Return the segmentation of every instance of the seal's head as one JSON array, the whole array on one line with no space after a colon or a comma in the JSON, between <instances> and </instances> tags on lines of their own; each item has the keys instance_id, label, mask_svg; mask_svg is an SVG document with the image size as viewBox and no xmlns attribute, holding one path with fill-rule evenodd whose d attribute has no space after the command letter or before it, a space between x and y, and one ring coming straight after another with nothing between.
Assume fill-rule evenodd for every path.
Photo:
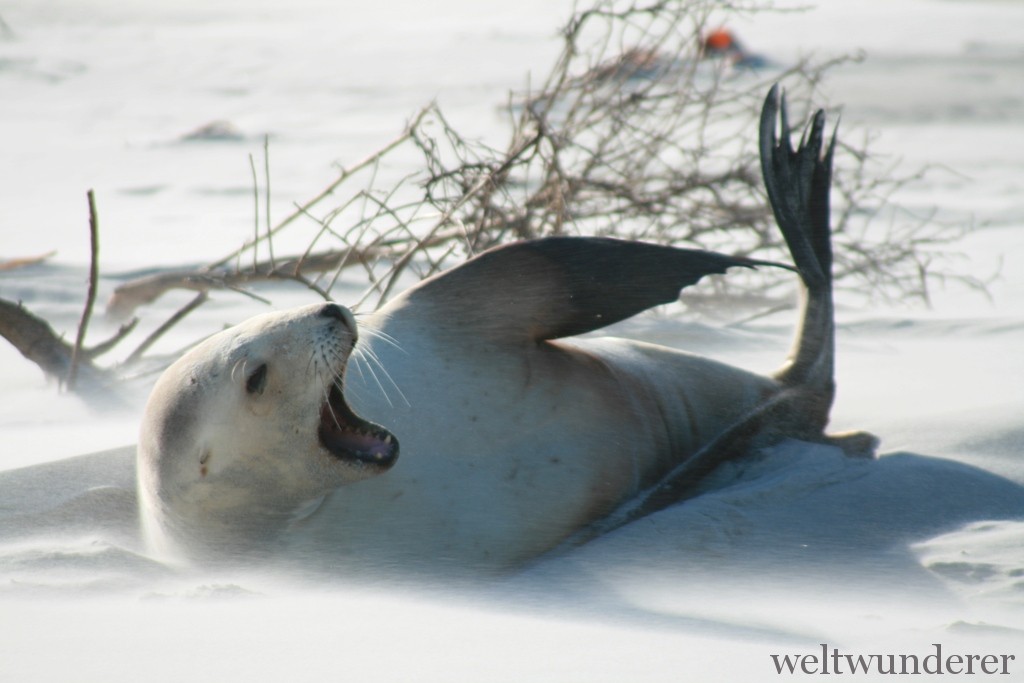
<instances>
[{"instance_id":1,"label":"seal's head","mask_svg":"<svg viewBox=\"0 0 1024 683\"><path fill-rule=\"evenodd\" d=\"M170 554L200 555L257 549L268 546L287 526L310 511L327 494L339 486L387 471L398 457L398 442L388 431L357 416L347 404L343 392L345 368L357 340L357 326L350 311L331 302L260 316L213 336L174 363L157 382L145 409L138 452L138 476L144 528L155 551Z\"/></svg>"}]
</instances>

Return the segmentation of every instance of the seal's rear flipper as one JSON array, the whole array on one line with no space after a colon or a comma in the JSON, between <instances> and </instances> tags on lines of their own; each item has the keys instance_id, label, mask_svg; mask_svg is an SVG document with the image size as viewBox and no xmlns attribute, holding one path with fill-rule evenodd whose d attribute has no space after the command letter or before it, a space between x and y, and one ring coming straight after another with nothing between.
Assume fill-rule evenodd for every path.
<instances>
[{"instance_id":1,"label":"seal's rear flipper","mask_svg":"<svg viewBox=\"0 0 1024 683\"><path fill-rule=\"evenodd\" d=\"M785 365L775 376L784 389L781 394L789 405L787 418L782 425L773 425L774 430L784 436L834 445L853 457L872 457L879 441L872 435L858 431L830 436L824 434L835 394L835 326L833 296L832 251L829 202L835 134L826 148L824 144L825 115L821 109L815 113L796 150L792 146L786 104L775 85L770 91L762 108L759 144L763 177L771 207L806 289L800 321L793 349ZM781 130L776 138L776 119Z\"/></svg>"},{"instance_id":2,"label":"seal's rear flipper","mask_svg":"<svg viewBox=\"0 0 1024 683\"><path fill-rule=\"evenodd\" d=\"M832 288L832 256L829 198L835 135L823 155L825 115L821 110L816 112L797 149L793 150L785 99L780 97L777 84L770 91L763 106L760 123L760 153L763 177L771 207L806 289L800 323L793 349L785 366L775 376L787 387L799 387L816 397L814 415L808 415L824 430L835 393L834 372L835 339ZM780 134L776 137L776 120L780 120Z\"/></svg>"},{"instance_id":3,"label":"seal's rear flipper","mask_svg":"<svg viewBox=\"0 0 1024 683\"><path fill-rule=\"evenodd\" d=\"M767 265L789 268L781 264L714 253L608 238L586 237L552 237L498 246L413 288L405 295L419 306L429 306L464 327L470 327L481 336L508 341L541 341L586 333L620 321L655 306L676 301L681 290L707 275L724 273L728 268Z\"/></svg>"},{"instance_id":4,"label":"seal's rear flipper","mask_svg":"<svg viewBox=\"0 0 1024 683\"><path fill-rule=\"evenodd\" d=\"M760 153L765 185L771 206L807 291L794 349L785 367L776 374L780 389L687 458L646 493L570 539L569 544L577 544L693 496L704 477L721 464L789 438L837 446L850 457L872 458L879 441L873 435L859 431L832 435L824 434L835 392L834 369L834 315L832 295L832 253L829 220L829 196L834 138L823 155L824 112L818 111L796 151L792 147L785 101L780 99L777 86L772 88L762 110L760 125ZM776 138L776 121L781 119L781 133Z\"/></svg>"},{"instance_id":5,"label":"seal's rear flipper","mask_svg":"<svg viewBox=\"0 0 1024 683\"><path fill-rule=\"evenodd\" d=\"M793 151L785 98L780 96L777 85L772 87L764 103L760 119L759 144L763 178L771 207L804 282L809 288L822 288L831 285L832 250L831 246L829 197L835 141L834 133L826 151L822 155L825 114L821 109L817 111L797 150ZM780 136L776 137L776 120L780 120Z\"/></svg>"},{"instance_id":6,"label":"seal's rear flipper","mask_svg":"<svg viewBox=\"0 0 1024 683\"><path fill-rule=\"evenodd\" d=\"M578 546L627 524L698 495L704 479L723 463L740 459L761 449L792 438L838 447L848 458L873 459L879 440L871 433L856 431L825 435L811 428L810 433L804 416L808 409L808 393L799 387L783 389L740 418L689 458L680 463L657 483L607 516L582 529L564 542L563 549Z\"/></svg>"}]
</instances>

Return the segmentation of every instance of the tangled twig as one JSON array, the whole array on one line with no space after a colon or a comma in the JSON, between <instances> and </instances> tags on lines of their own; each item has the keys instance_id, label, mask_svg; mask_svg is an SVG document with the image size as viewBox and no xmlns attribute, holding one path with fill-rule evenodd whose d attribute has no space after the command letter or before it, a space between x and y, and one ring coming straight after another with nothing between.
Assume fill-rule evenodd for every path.
<instances>
[{"instance_id":1,"label":"tangled twig","mask_svg":"<svg viewBox=\"0 0 1024 683\"><path fill-rule=\"evenodd\" d=\"M830 69L852 57L760 71L705 53L704 36L721 22L724 12L754 12L753 4L687 0L624 4L613 0L595 0L593 5L575 11L561 31L562 50L538 89L512 94L504 113L509 123L507 142L497 147L466 138L453 127L435 103L420 110L397 137L357 163L343 168L331 183L276 224L270 224L269 147L264 141L265 225L261 230L259 192L254 187L255 227L252 238L236 250L199 268L169 270L121 284L108 302L107 313L126 318L172 289L195 290L194 300L164 323L126 359L125 366L139 360L154 340L219 289L248 293L247 286L260 281L292 281L328 299L346 269L361 267L367 284L359 306L379 307L403 282L425 277L498 243L558 234L601 235L707 249L768 260L787 258L768 209L751 132L768 82L783 82L793 112L821 102L820 84ZM954 270L952 247L966 229L897 213L890 199L921 176L878 165L867 137L855 145L846 134L836 157L834 217L836 287L851 296L929 302L931 284L953 281L985 292L986 282ZM709 279L710 286L687 294L682 301L696 313L714 314L724 296L746 305L732 308L733 321L754 319L790 304L792 279L768 269L751 274ZM274 240L294 225L313 223L318 229L301 256L275 256ZM380 189L377 170L398 155L405 163L412 152L419 170ZM254 186L258 184L256 161L251 159Z\"/></svg>"}]
</instances>

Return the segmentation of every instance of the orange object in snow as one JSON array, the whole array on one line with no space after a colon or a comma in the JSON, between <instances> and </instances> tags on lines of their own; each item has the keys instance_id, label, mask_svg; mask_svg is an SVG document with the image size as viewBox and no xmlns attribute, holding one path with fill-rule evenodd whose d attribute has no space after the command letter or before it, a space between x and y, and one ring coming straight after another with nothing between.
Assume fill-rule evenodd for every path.
<instances>
[{"instance_id":1,"label":"orange object in snow","mask_svg":"<svg viewBox=\"0 0 1024 683\"><path fill-rule=\"evenodd\" d=\"M706 50L719 52L726 51L735 47L735 41L731 32L724 29L718 29L708 34L704 42Z\"/></svg>"}]
</instances>

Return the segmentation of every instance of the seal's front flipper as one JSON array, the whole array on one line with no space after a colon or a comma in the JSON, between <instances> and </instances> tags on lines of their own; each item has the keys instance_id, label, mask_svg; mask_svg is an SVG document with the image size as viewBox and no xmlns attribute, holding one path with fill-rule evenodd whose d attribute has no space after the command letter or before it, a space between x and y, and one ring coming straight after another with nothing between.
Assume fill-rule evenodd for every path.
<instances>
[{"instance_id":1,"label":"seal's front flipper","mask_svg":"<svg viewBox=\"0 0 1024 683\"><path fill-rule=\"evenodd\" d=\"M490 332L505 339L520 339L525 335L535 341L560 338L589 332L620 321L655 306L676 301L681 290L710 274L720 274L732 267L753 267L759 265L788 266L710 252L607 238L585 237L551 237L496 247L411 289L407 296L418 304L445 308L445 314L484 333Z\"/></svg>"}]
</instances>

